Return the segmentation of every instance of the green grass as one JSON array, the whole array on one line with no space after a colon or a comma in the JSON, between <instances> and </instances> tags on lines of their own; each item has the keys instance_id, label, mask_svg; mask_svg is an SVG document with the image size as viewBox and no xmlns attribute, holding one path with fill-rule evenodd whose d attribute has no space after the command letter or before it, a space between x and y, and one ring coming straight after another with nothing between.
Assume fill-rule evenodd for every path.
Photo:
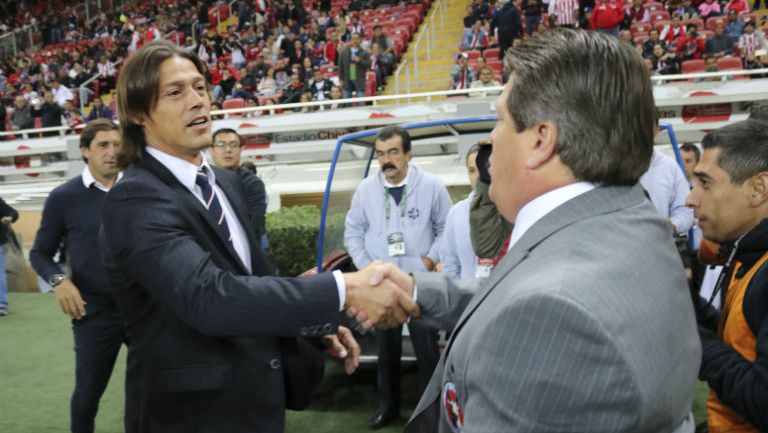
<instances>
[{"instance_id":1,"label":"green grass","mask_svg":"<svg viewBox=\"0 0 768 433\"><path fill-rule=\"evenodd\" d=\"M60 312L53 296L49 294L10 293L10 315L0 319L0 433L64 433L69 431L69 400L74 382L74 352L70 321ZM304 412L287 412L286 432L366 432L368 419L376 410L375 369L368 365L352 376L346 376L338 364L329 360L326 370L326 377L315 393L312 405ZM124 398L125 348L122 348L107 390L102 398L96 424L98 433L123 433L122 420ZM402 431L407 416L415 405L418 397L415 391L416 376L412 370L404 374L403 418L380 432L389 433ZM703 406L707 391L706 385L700 384L697 389L694 411L697 421L704 420Z\"/></svg>"}]
</instances>

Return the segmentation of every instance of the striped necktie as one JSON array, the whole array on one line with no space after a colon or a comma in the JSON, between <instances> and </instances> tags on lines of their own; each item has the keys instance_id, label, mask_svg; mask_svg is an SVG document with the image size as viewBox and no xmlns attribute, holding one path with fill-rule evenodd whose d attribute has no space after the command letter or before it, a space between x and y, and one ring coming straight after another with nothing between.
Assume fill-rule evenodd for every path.
<instances>
[{"instance_id":1,"label":"striped necktie","mask_svg":"<svg viewBox=\"0 0 768 433\"><path fill-rule=\"evenodd\" d=\"M223 209L214 189L213 189L208 176L206 167L201 167L197 172L195 183L201 188L204 202L209 214L217 226L223 237L231 243L232 241L231 233L228 226Z\"/></svg>"}]
</instances>

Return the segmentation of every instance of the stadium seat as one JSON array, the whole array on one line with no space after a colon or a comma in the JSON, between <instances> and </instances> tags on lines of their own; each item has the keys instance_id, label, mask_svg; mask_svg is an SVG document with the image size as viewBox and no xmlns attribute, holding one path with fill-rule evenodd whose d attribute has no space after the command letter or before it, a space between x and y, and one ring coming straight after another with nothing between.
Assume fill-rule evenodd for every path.
<instances>
[{"instance_id":1,"label":"stadium seat","mask_svg":"<svg viewBox=\"0 0 768 433\"><path fill-rule=\"evenodd\" d=\"M228 99L223 102L222 109L228 110L229 109L233 109L244 108L245 106L245 100L241 98L231 98L229 99Z\"/></svg>"},{"instance_id":2,"label":"stadium seat","mask_svg":"<svg viewBox=\"0 0 768 433\"><path fill-rule=\"evenodd\" d=\"M487 59L491 58L495 59L499 58L499 54L500 50L497 46L493 48L488 48L483 51L483 56Z\"/></svg>"},{"instance_id":3,"label":"stadium seat","mask_svg":"<svg viewBox=\"0 0 768 433\"><path fill-rule=\"evenodd\" d=\"M683 74L691 73L704 72L705 70L705 61L702 59L694 59L690 60L682 61L681 68Z\"/></svg>"},{"instance_id":4,"label":"stadium seat","mask_svg":"<svg viewBox=\"0 0 768 433\"><path fill-rule=\"evenodd\" d=\"M655 11L650 13L650 18L652 22L670 20L670 16L669 12L661 10L660 10Z\"/></svg>"},{"instance_id":5,"label":"stadium seat","mask_svg":"<svg viewBox=\"0 0 768 433\"><path fill-rule=\"evenodd\" d=\"M671 21L667 20L661 20L653 23L653 27L660 32L668 25L670 25Z\"/></svg>"},{"instance_id":6,"label":"stadium seat","mask_svg":"<svg viewBox=\"0 0 768 433\"><path fill-rule=\"evenodd\" d=\"M694 19L686 20L682 21L683 26L687 26L688 24L692 23L696 24L697 28L697 31L700 31L705 30L705 25L703 20L699 18Z\"/></svg>"},{"instance_id":7,"label":"stadium seat","mask_svg":"<svg viewBox=\"0 0 768 433\"><path fill-rule=\"evenodd\" d=\"M649 38L650 37L646 34L640 34L635 36L634 36L633 40L636 45L640 45L646 42Z\"/></svg>"},{"instance_id":8,"label":"stadium seat","mask_svg":"<svg viewBox=\"0 0 768 433\"><path fill-rule=\"evenodd\" d=\"M630 32L634 35L638 33L648 33L652 28L652 27L650 23L640 22L635 22L637 23L632 23L630 26Z\"/></svg>"},{"instance_id":9,"label":"stadium seat","mask_svg":"<svg viewBox=\"0 0 768 433\"><path fill-rule=\"evenodd\" d=\"M742 59L737 57L725 57L718 59L717 64L718 68L722 70L739 70L743 69Z\"/></svg>"},{"instance_id":10,"label":"stadium seat","mask_svg":"<svg viewBox=\"0 0 768 433\"><path fill-rule=\"evenodd\" d=\"M465 52L468 56L468 60L472 61L476 61L480 56L481 58L481 52L477 50L470 50Z\"/></svg>"},{"instance_id":11,"label":"stadium seat","mask_svg":"<svg viewBox=\"0 0 768 433\"><path fill-rule=\"evenodd\" d=\"M643 4L643 7L649 11L649 12L662 11L664 10L664 6L663 3L654 1L650 1Z\"/></svg>"}]
</instances>

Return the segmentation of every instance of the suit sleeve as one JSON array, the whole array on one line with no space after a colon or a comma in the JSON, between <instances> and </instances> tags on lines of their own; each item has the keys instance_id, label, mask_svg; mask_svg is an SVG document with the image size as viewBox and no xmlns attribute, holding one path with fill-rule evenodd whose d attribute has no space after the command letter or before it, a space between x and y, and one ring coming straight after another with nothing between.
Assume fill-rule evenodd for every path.
<instances>
[{"instance_id":1,"label":"suit sleeve","mask_svg":"<svg viewBox=\"0 0 768 433\"><path fill-rule=\"evenodd\" d=\"M363 199L362 199L359 188L353 196L350 208L345 220L344 244L356 267L361 269L369 265L373 260L365 249L365 234L369 229L369 222L365 216Z\"/></svg>"},{"instance_id":2,"label":"suit sleeve","mask_svg":"<svg viewBox=\"0 0 768 433\"><path fill-rule=\"evenodd\" d=\"M312 277L294 278L261 277L237 275L216 265L211 253L200 246L205 240L196 238L197 225L202 223L196 215L179 208L179 200L167 192L147 183L124 181L116 185L107 195L104 207L103 230L104 263L108 273L115 280L130 286L129 290L142 290L151 298L171 311L181 320L207 336L265 336L288 337L300 335L306 327L338 323L340 300L333 275L327 273Z\"/></svg>"},{"instance_id":3,"label":"suit sleeve","mask_svg":"<svg viewBox=\"0 0 768 433\"><path fill-rule=\"evenodd\" d=\"M422 315L417 320L432 328L439 329L452 329L479 287L481 280L474 279L460 280L441 273L426 272L414 274L414 279L417 290L417 301L422 311Z\"/></svg>"},{"instance_id":4,"label":"suit sleeve","mask_svg":"<svg viewBox=\"0 0 768 433\"><path fill-rule=\"evenodd\" d=\"M63 208L58 202L58 196L54 191L46 200L43 210L40 226L36 234L34 243L29 255L30 263L41 278L48 281L52 275L61 273L61 269L56 264L53 259L58 250L66 230L64 218L61 212Z\"/></svg>"},{"instance_id":5,"label":"suit sleeve","mask_svg":"<svg viewBox=\"0 0 768 433\"><path fill-rule=\"evenodd\" d=\"M370 55L367 51L360 51L359 54L360 61L358 63L361 68L365 71L369 70L371 66L371 62Z\"/></svg>"},{"instance_id":6,"label":"suit sleeve","mask_svg":"<svg viewBox=\"0 0 768 433\"><path fill-rule=\"evenodd\" d=\"M501 424L509 431L522 432L541 431L542 426L568 425L568 429L574 431L634 431L639 414L632 417L627 416L626 410L640 405L639 392L632 373L627 367L618 349L604 327L579 305L557 295L529 293L511 302L493 317L488 332L497 332L500 338L481 338L472 347L469 362L474 368L466 370L466 403L464 409L464 431L479 432L495 432Z\"/></svg>"}]
</instances>

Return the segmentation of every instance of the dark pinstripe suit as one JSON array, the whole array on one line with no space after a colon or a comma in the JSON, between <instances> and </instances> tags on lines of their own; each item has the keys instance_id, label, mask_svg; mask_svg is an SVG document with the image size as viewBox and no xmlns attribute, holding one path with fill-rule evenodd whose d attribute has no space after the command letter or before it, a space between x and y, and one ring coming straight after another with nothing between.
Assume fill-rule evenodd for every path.
<instances>
[{"instance_id":1,"label":"dark pinstripe suit","mask_svg":"<svg viewBox=\"0 0 768 433\"><path fill-rule=\"evenodd\" d=\"M102 240L105 266L115 289L115 297L126 322L130 343L126 387L125 429L127 433L176 432L281 432L284 424L285 393L280 345L283 337L327 333L335 329L340 318L338 293L332 274L293 279L269 277L271 270L250 229L246 203L240 180L235 174L214 168L217 184L224 192L248 235L254 276L250 276L229 243L220 235L202 204L157 160L147 155L131 166L106 197Z\"/></svg>"}]
</instances>

